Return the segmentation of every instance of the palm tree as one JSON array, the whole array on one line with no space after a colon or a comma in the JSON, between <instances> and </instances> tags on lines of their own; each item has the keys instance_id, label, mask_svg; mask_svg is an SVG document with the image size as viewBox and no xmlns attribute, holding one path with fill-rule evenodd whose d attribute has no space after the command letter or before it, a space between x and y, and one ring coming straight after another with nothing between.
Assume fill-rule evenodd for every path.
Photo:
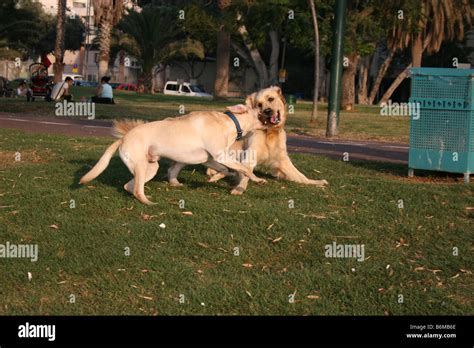
<instances>
[{"instance_id":1,"label":"palm tree","mask_svg":"<svg viewBox=\"0 0 474 348\"><path fill-rule=\"evenodd\" d=\"M64 68L63 57L64 59L64 48L65 44L64 42L65 38L66 18L66 0L58 0L57 24L56 29L55 49L54 50L55 61L53 65L54 75L54 82L57 83L62 81L62 76Z\"/></svg>"},{"instance_id":2,"label":"palm tree","mask_svg":"<svg viewBox=\"0 0 474 348\"><path fill-rule=\"evenodd\" d=\"M389 49L401 49L410 48L411 52L411 63L392 84L381 99L381 103L386 102L400 84L408 75L410 66L419 67L422 65L422 56L425 51L429 54L433 54L439 51L443 42L447 41L460 40L464 38L465 25L472 26L472 12L469 0L422 0L416 3L410 2L407 3L407 8L414 3L416 7L406 14L407 18L403 20L396 20L390 33L388 40Z\"/></svg>"},{"instance_id":3,"label":"palm tree","mask_svg":"<svg viewBox=\"0 0 474 348\"><path fill-rule=\"evenodd\" d=\"M120 41L120 45L123 50L132 56L136 58L142 70L142 76L146 90L153 93L153 85L155 68L162 64L164 64L175 58L180 57L188 58L189 56L193 56L204 59L204 47L200 42L188 39L176 40L176 22L173 16L164 9L154 8L149 7L140 12L132 11L122 20L119 26L120 30L124 33Z\"/></svg>"},{"instance_id":4,"label":"palm tree","mask_svg":"<svg viewBox=\"0 0 474 348\"><path fill-rule=\"evenodd\" d=\"M317 15L314 0L308 0L312 15L313 24L315 35L315 65L314 86L313 105L311 117L309 122L313 122L316 120L318 111L319 83L319 76L320 54L319 33Z\"/></svg>"},{"instance_id":5,"label":"palm tree","mask_svg":"<svg viewBox=\"0 0 474 348\"><path fill-rule=\"evenodd\" d=\"M93 0L92 4L94 11L94 20L99 29L99 79L103 76L107 74L109 64L110 54L111 37L112 29L121 19L124 11L124 0Z\"/></svg>"},{"instance_id":6,"label":"palm tree","mask_svg":"<svg viewBox=\"0 0 474 348\"><path fill-rule=\"evenodd\" d=\"M214 83L214 93L216 97L227 97L228 93L229 70L230 54L231 37L224 24L221 24L217 36L216 61L216 75ZM218 0L217 4L219 9L221 13L227 9L230 6L231 2L227 0Z\"/></svg>"}]
</instances>

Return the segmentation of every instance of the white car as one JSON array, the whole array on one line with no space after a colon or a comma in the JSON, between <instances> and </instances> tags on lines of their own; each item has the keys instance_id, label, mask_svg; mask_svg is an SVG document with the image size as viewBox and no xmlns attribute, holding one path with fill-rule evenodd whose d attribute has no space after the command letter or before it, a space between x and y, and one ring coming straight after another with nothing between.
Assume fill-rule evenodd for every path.
<instances>
[{"instance_id":1,"label":"white car","mask_svg":"<svg viewBox=\"0 0 474 348\"><path fill-rule=\"evenodd\" d=\"M164 94L167 95L189 96L194 97L205 97L212 98L212 94L206 93L203 87L199 85L193 84L186 82L181 83L181 84L176 81L168 81L165 85L164 90Z\"/></svg>"}]
</instances>

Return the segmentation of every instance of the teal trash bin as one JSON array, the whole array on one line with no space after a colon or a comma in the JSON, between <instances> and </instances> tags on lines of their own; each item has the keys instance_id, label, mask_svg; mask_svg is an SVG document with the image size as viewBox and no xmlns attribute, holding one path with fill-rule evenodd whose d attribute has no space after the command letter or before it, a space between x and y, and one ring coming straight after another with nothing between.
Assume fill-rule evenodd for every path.
<instances>
[{"instance_id":1,"label":"teal trash bin","mask_svg":"<svg viewBox=\"0 0 474 348\"><path fill-rule=\"evenodd\" d=\"M474 172L474 69L419 68L413 68L411 71L412 85L411 89L410 106L418 105L419 109L410 109L410 137L409 160L409 176L413 177L415 169L439 171L464 174L465 183L469 183L470 174Z\"/></svg>"}]
</instances>

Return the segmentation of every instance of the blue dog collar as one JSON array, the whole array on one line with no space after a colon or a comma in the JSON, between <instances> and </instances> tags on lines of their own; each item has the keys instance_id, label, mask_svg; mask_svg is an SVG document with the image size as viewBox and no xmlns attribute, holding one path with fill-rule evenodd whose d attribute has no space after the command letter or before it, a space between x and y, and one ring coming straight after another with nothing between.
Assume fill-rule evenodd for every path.
<instances>
[{"instance_id":1,"label":"blue dog collar","mask_svg":"<svg viewBox=\"0 0 474 348\"><path fill-rule=\"evenodd\" d=\"M237 132L237 136L236 140L241 140L243 132L238 121L236 117L233 113L229 111L225 111L224 114L225 114L230 117L230 118L234 123L236 127Z\"/></svg>"}]
</instances>

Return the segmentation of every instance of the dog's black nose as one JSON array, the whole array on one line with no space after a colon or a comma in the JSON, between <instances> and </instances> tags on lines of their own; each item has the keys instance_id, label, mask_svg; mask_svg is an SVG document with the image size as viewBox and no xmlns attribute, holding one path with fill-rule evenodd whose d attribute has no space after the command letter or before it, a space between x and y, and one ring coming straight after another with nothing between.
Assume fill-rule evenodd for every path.
<instances>
[{"instance_id":1,"label":"dog's black nose","mask_svg":"<svg viewBox=\"0 0 474 348\"><path fill-rule=\"evenodd\" d=\"M268 108L264 110L264 112L263 110L264 114L268 115L272 115L273 112L271 108Z\"/></svg>"}]
</instances>

